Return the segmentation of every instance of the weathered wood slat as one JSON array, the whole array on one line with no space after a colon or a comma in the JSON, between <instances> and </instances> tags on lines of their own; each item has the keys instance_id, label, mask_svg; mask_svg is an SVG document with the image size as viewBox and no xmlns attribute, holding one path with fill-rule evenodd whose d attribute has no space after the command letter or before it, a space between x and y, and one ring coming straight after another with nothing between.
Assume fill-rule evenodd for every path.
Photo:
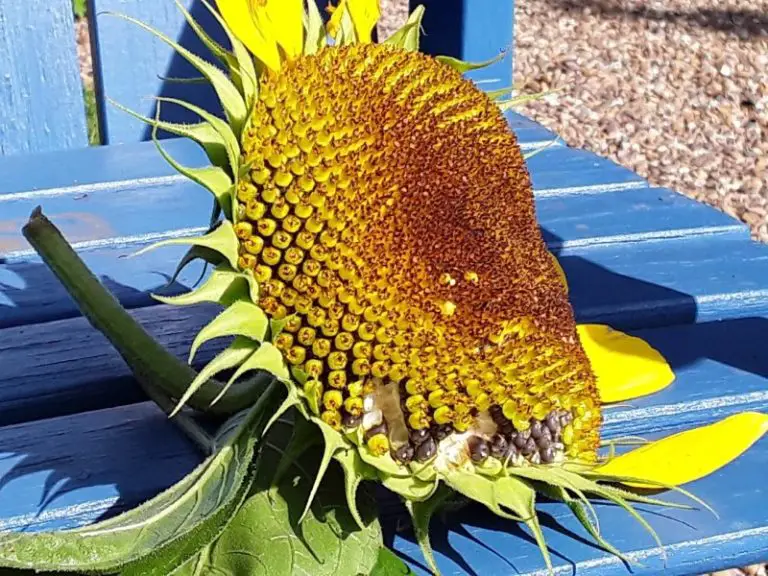
<instances>
[{"instance_id":1,"label":"weathered wood slat","mask_svg":"<svg viewBox=\"0 0 768 576\"><path fill-rule=\"evenodd\" d=\"M70 0L36 0L21 2L14 0L0 0L0 157L82 147L88 144L82 88L78 71L73 24L72 5Z\"/></svg>"}]
</instances>

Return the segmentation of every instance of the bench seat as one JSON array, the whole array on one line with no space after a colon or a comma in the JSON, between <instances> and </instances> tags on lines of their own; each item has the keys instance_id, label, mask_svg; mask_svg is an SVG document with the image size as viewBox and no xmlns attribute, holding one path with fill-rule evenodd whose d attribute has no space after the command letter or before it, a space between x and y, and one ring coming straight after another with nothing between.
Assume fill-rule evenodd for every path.
<instances>
[{"instance_id":1,"label":"bench seat","mask_svg":"<svg viewBox=\"0 0 768 576\"><path fill-rule=\"evenodd\" d=\"M0 530L41 530L79 526L134 506L183 477L199 460L197 452L154 405L146 401L118 356L78 313L71 300L17 232L38 203L73 242L94 272L160 341L183 358L195 332L216 310L210 306L177 309L155 303L148 293L165 285L182 250L162 249L138 258L126 257L143 245L163 238L191 234L205 226L210 205L206 192L170 171L150 143L138 143L0 160ZM604 436L635 434L650 438L706 423L742 410L768 410L768 363L763 344L768 325L768 248L752 242L746 227L721 213L668 190L652 187L633 172L588 152L553 143L556 135L525 118L510 112L510 123L527 153L549 146L529 160L539 220L547 243L565 268L578 321L606 323L642 336L665 355L677 375L676 383L659 394L606 410ZM648 510L646 516L668 546L666 568L652 539L622 511L600 505L601 528L608 539L644 564L632 567L635 574L696 574L728 565L742 565L768 558L768 519L759 501L765 501L764 477L757 473L768 465L768 439L761 440L739 460L689 487L721 513L719 522L705 511ZM536 545L518 526L471 507L434 524L433 542L443 574L531 575L543 567ZM587 575L627 574L626 566L590 544L561 504L541 503L557 573ZM426 573L402 509L384 502L387 540L418 573ZM169 140L163 144L183 164L202 165L203 154L187 141ZM170 294L185 291L201 272L193 264L165 291ZM203 348L199 360L206 361L219 349L212 343Z\"/></svg>"}]
</instances>

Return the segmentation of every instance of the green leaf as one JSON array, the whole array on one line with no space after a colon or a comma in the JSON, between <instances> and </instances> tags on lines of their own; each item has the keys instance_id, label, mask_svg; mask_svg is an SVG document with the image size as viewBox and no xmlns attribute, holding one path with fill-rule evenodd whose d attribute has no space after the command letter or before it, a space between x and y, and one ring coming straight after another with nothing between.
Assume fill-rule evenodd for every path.
<instances>
[{"instance_id":1,"label":"green leaf","mask_svg":"<svg viewBox=\"0 0 768 576\"><path fill-rule=\"evenodd\" d=\"M375 504L370 494L361 500L361 510L366 523L365 530L359 530L345 505L343 492L338 490L340 470L335 466L330 469L326 480L316 494L312 508L300 525L297 520L314 484L315 472L320 456L317 450L308 451L294 462L276 488L272 490L274 473L291 437L291 426L275 427L267 437L257 464L257 479L249 497L220 536L172 574L176 576L201 576L214 574L224 576L293 576L299 574L315 576L357 576L369 574L376 563L382 544L381 528L375 518Z\"/></svg>"},{"instance_id":2,"label":"green leaf","mask_svg":"<svg viewBox=\"0 0 768 576\"><path fill-rule=\"evenodd\" d=\"M380 548L376 563L369 576L414 576L414 574L408 566L394 553L387 547Z\"/></svg>"},{"instance_id":3,"label":"green leaf","mask_svg":"<svg viewBox=\"0 0 768 576\"><path fill-rule=\"evenodd\" d=\"M383 42L385 44L390 44L408 51L418 51L420 46L420 37L422 20L424 15L425 9L423 5L419 5L410 15L407 21L402 27Z\"/></svg>"},{"instance_id":4,"label":"green leaf","mask_svg":"<svg viewBox=\"0 0 768 576\"><path fill-rule=\"evenodd\" d=\"M231 304L208 324L199 331L192 344L189 355L190 364L201 345L213 339L229 336L243 336L260 343L266 335L269 323L267 316L262 309L248 300L240 300Z\"/></svg>"},{"instance_id":5,"label":"green leaf","mask_svg":"<svg viewBox=\"0 0 768 576\"><path fill-rule=\"evenodd\" d=\"M130 22L142 28L166 43L185 59L209 80L221 102L230 125L235 134L240 134L246 119L247 111L243 97L232 82L221 70L180 45L159 31L136 19L123 14L109 13Z\"/></svg>"},{"instance_id":6,"label":"green leaf","mask_svg":"<svg viewBox=\"0 0 768 576\"><path fill-rule=\"evenodd\" d=\"M224 220L212 231L202 236L179 238L173 238L158 242L136 252L131 257L135 257L160 247L176 245L190 245L203 247L217 252L226 258L232 268L237 269L238 265L239 249L239 243L232 224L228 220Z\"/></svg>"},{"instance_id":7,"label":"green leaf","mask_svg":"<svg viewBox=\"0 0 768 576\"><path fill-rule=\"evenodd\" d=\"M493 58L480 62L468 62L449 56L439 55L435 57L437 61L452 68L462 74L471 71L488 67L504 59L506 55L506 51Z\"/></svg>"},{"instance_id":8,"label":"green leaf","mask_svg":"<svg viewBox=\"0 0 768 576\"><path fill-rule=\"evenodd\" d=\"M251 465L257 439L272 408L274 395L270 388L221 441L215 453L177 484L144 504L114 518L78 530L41 533L13 533L0 536L0 566L43 571L82 572L93 574L108 574L120 571L121 576L165 576L215 538L240 506L248 494L253 481Z\"/></svg>"}]
</instances>

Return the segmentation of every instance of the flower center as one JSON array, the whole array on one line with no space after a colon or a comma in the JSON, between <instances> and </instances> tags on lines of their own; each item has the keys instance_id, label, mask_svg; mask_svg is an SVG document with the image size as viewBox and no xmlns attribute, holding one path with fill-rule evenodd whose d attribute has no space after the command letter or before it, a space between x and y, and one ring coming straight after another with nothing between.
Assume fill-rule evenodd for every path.
<instances>
[{"instance_id":1,"label":"flower center","mask_svg":"<svg viewBox=\"0 0 768 576\"><path fill-rule=\"evenodd\" d=\"M454 433L477 432L467 448L475 454L515 445L525 436L520 452L551 460L550 449L583 457L595 453L600 417L594 378L576 337L572 311L536 224L531 186L518 145L496 105L468 80L425 55L370 44L327 49L291 62L279 73L265 76L243 140L243 161L251 171L239 184L237 232L241 242L239 267L252 269L261 286L260 304L271 318L288 318L276 342L289 363L308 376L307 389L318 395L322 420L338 429L364 425L369 448L378 454L390 450L400 461L434 457L437 442ZM529 441L542 426L549 431L550 442L533 450ZM491 427L478 425L484 416Z\"/></svg>"}]
</instances>

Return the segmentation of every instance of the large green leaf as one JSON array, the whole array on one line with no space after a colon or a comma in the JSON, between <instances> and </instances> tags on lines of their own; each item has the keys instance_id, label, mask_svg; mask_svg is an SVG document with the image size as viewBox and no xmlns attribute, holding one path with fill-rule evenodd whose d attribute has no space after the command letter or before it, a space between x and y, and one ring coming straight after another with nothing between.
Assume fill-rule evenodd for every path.
<instances>
[{"instance_id":1,"label":"large green leaf","mask_svg":"<svg viewBox=\"0 0 768 576\"><path fill-rule=\"evenodd\" d=\"M180 482L137 508L101 523L75 530L33 534L10 533L0 536L0 566L43 571L95 574L110 574L118 572L123 576L165 576L215 538L239 508L253 484L253 463L256 441L273 410L276 396L273 386L248 412L237 416L235 421L225 425L227 433L217 438L215 452Z\"/></svg>"},{"instance_id":2,"label":"large green leaf","mask_svg":"<svg viewBox=\"0 0 768 576\"><path fill-rule=\"evenodd\" d=\"M252 576L291 576L298 574L317 576L357 576L370 573L377 560L382 541L380 526L374 518L375 505L370 495L360 496L360 510L368 526L363 530L359 529L346 506L340 469L336 465L331 467L326 478L316 495L309 513L301 524L297 523L312 489L322 450L318 448L310 450L295 459L295 453L288 456L293 463L287 470L280 464L291 437L292 424L289 419L280 419L267 437L258 463L257 480L248 498L221 536L172 574L176 576L237 576L245 574ZM272 478L279 466L283 468L278 485L272 488Z\"/></svg>"},{"instance_id":3,"label":"large green leaf","mask_svg":"<svg viewBox=\"0 0 768 576\"><path fill-rule=\"evenodd\" d=\"M389 548L381 547L376 563L369 576L414 576L414 574L408 566L394 553Z\"/></svg>"}]
</instances>

